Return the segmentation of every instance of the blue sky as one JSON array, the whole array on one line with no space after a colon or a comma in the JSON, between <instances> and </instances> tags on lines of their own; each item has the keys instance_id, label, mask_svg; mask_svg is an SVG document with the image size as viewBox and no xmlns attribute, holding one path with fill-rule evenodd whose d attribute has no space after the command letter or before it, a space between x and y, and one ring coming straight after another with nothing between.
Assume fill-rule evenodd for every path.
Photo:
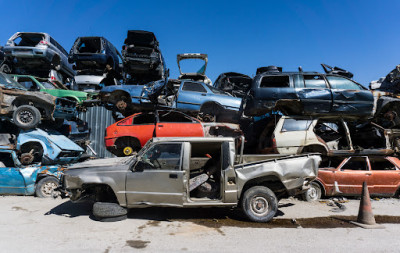
<instances>
[{"instance_id":1,"label":"blue sky","mask_svg":"<svg viewBox=\"0 0 400 253\"><path fill-rule=\"evenodd\" d=\"M100 35L106 37L120 50L128 29L137 29L153 31L157 37L172 78L177 77L178 73L175 54L187 52L199 52L208 54L209 62L207 73L213 82L221 72L235 71L254 76L257 66L280 65L286 70L296 70L299 65L306 71L322 71L320 63L342 67L354 73L354 79L367 86L371 80L384 76L400 62L400 35L398 31L398 12L400 8L400 1L373 1L369 0L337 1L232 1L106 1L102 0L94 1L8 1L0 0L2 8L2 24L0 30L0 44L4 45L9 37L17 31L46 32L52 35L68 52L77 37Z\"/></svg>"}]
</instances>

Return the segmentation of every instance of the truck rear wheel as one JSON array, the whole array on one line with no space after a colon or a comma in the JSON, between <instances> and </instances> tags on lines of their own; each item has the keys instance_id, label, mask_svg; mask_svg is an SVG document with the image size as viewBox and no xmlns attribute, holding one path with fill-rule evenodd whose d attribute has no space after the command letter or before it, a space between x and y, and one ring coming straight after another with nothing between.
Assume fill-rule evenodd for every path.
<instances>
[{"instance_id":1,"label":"truck rear wheel","mask_svg":"<svg viewBox=\"0 0 400 253\"><path fill-rule=\"evenodd\" d=\"M255 186L246 190L242 198L242 209L244 213L251 221L260 222L267 222L271 220L275 215L277 211L278 207L278 200L273 191L266 187L262 186Z\"/></svg>"}]
</instances>

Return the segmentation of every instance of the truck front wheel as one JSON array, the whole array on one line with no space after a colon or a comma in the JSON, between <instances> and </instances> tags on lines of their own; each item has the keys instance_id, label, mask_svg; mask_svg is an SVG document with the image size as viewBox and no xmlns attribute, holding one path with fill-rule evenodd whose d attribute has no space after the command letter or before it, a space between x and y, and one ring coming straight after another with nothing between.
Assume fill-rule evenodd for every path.
<instances>
[{"instance_id":1,"label":"truck front wheel","mask_svg":"<svg viewBox=\"0 0 400 253\"><path fill-rule=\"evenodd\" d=\"M273 191L266 187L262 186L255 186L246 190L242 198L242 209L244 213L251 221L260 222L267 222L271 220L275 215L277 211L278 207L278 200Z\"/></svg>"}]
</instances>

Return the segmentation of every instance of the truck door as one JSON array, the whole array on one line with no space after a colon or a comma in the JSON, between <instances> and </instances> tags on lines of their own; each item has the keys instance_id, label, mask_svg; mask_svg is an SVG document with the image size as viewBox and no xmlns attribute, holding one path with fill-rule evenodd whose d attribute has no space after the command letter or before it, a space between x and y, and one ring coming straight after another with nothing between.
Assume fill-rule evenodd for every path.
<instances>
[{"instance_id":1,"label":"truck door","mask_svg":"<svg viewBox=\"0 0 400 253\"><path fill-rule=\"evenodd\" d=\"M366 181L368 185L368 189L371 189L370 182L370 177L372 174L369 168L369 165L366 157L352 157L343 164L339 170L335 172L335 181L337 181L340 190L343 194L348 195L357 195L361 194L363 181Z\"/></svg>"},{"instance_id":2,"label":"truck door","mask_svg":"<svg viewBox=\"0 0 400 253\"><path fill-rule=\"evenodd\" d=\"M183 206L183 198L185 190L183 181L185 173L182 168L182 162L183 152L181 143L162 143L154 145L144 152L134 166L132 170L127 173L126 184L126 195L128 206L141 205L156 205L179 206Z\"/></svg>"},{"instance_id":3,"label":"truck door","mask_svg":"<svg viewBox=\"0 0 400 253\"><path fill-rule=\"evenodd\" d=\"M349 79L343 77L326 75L328 81L332 91L333 101L332 108L332 112L335 112L346 115L353 115L368 116L372 115L374 100L372 93L368 90L360 85Z\"/></svg>"},{"instance_id":4,"label":"truck door","mask_svg":"<svg viewBox=\"0 0 400 253\"><path fill-rule=\"evenodd\" d=\"M331 91L322 75L316 74L306 74L302 75L295 75L295 79L296 89L298 96L302 103L305 114L322 113L329 113L331 109L332 103L332 96Z\"/></svg>"},{"instance_id":5,"label":"truck door","mask_svg":"<svg viewBox=\"0 0 400 253\"><path fill-rule=\"evenodd\" d=\"M156 125L156 137L185 137L187 136L192 137L204 137L204 132L201 123L186 115L182 113L174 111L158 111L158 119Z\"/></svg>"},{"instance_id":6,"label":"truck door","mask_svg":"<svg viewBox=\"0 0 400 253\"><path fill-rule=\"evenodd\" d=\"M224 190L224 194L223 203L236 203L238 198L237 191L236 173L234 167L234 162L235 148L234 143L224 142L223 141L222 148L222 156L221 154L222 162L222 170L224 182L223 185Z\"/></svg>"},{"instance_id":7,"label":"truck door","mask_svg":"<svg viewBox=\"0 0 400 253\"><path fill-rule=\"evenodd\" d=\"M201 83L186 81L180 86L179 93L178 92L176 107L179 109L187 111L196 111L200 110L200 106L206 101L207 101L207 96L210 96L205 88Z\"/></svg>"},{"instance_id":8,"label":"truck door","mask_svg":"<svg viewBox=\"0 0 400 253\"><path fill-rule=\"evenodd\" d=\"M10 153L0 153L0 194L22 194L22 195L26 193L26 187L24 178L21 172L20 173L20 168L15 167L15 165Z\"/></svg>"}]
</instances>

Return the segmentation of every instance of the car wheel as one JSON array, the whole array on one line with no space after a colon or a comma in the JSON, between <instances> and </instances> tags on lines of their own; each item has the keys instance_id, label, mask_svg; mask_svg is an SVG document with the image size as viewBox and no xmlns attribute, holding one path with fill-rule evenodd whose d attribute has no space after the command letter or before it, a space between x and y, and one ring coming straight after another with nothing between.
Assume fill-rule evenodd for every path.
<instances>
[{"instance_id":1,"label":"car wheel","mask_svg":"<svg viewBox=\"0 0 400 253\"><path fill-rule=\"evenodd\" d=\"M269 188L262 186L256 186L248 189L243 195L241 205L242 203L242 209L244 213L251 221L260 222L267 222L271 220L275 215L277 211L278 207L278 200L273 192Z\"/></svg>"},{"instance_id":2,"label":"car wheel","mask_svg":"<svg viewBox=\"0 0 400 253\"><path fill-rule=\"evenodd\" d=\"M310 202L312 201L316 201L320 199L322 195L322 190L319 184L315 182L312 182L309 189L305 192L303 194L303 199Z\"/></svg>"},{"instance_id":3,"label":"car wheel","mask_svg":"<svg viewBox=\"0 0 400 253\"><path fill-rule=\"evenodd\" d=\"M95 202L93 206L93 214L96 219L100 221L107 222L118 221L123 220L127 218L127 209L122 207L118 204L117 203L101 202Z\"/></svg>"},{"instance_id":4,"label":"car wheel","mask_svg":"<svg viewBox=\"0 0 400 253\"><path fill-rule=\"evenodd\" d=\"M37 183L35 191L36 195L36 196L42 198L51 197L54 190L55 189L59 186L59 181L55 178L51 176L48 176L43 178Z\"/></svg>"},{"instance_id":5,"label":"car wheel","mask_svg":"<svg viewBox=\"0 0 400 253\"><path fill-rule=\"evenodd\" d=\"M41 118L41 114L39 110L36 107L28 105L22 105L15 110L13 114L13 120L15 125L20 128L24 129L28 129L35 128L39 123Z\"/></svg>"}]
</instances>

